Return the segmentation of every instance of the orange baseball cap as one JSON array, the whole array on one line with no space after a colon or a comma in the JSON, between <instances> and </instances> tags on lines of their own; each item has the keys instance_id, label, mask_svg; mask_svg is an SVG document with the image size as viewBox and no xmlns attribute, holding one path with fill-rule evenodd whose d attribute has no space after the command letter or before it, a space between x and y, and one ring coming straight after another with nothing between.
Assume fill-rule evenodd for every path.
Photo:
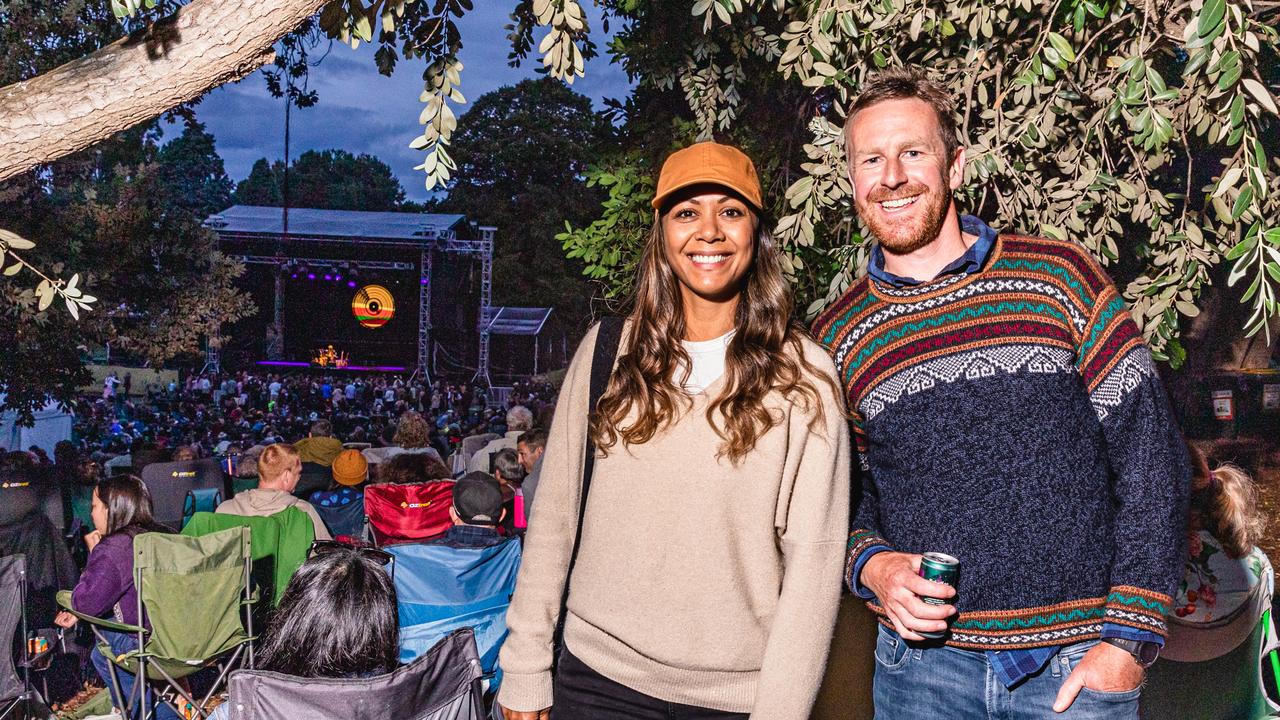
<instances>
[{"instance_id":1,"label":"orange baseball cap","mask_svg":"<svg viewBox=\"0 0 1280 720\"><path fill-rule=\"evenodd\" d=\"M665 160L659 176L656 193L651 203L655 211L661 211L662 204L672 193L690 186L705 183L719 185L735 191L758 210L763 208L761 186L755 166L747 155L737 148L708 141L697 143L673 153Z\"/></svg>"}]
</instances>

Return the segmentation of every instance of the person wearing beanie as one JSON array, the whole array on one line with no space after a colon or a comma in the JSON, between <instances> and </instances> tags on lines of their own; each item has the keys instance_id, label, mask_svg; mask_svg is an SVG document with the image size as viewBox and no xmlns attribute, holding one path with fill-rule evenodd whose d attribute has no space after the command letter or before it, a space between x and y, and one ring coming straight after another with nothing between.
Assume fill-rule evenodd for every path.
<instances>
[{"instance_id":1,"label":"person wearing beanie","mask_svg":"<svg viewBox=\"0 0 1280 720\"><path fill-rule=\"evenodd\" d=\"M368 480L369 470L368 462L359 450L347 449L340 452L332 462L331 470L332 482L328 489L314 491L308 499L334 536L359 534L363 522L363 493L361 486Z\"/></svg>"},{"instance_id":2,"label":"person wearing beanie","mask_svg":"<svg viewBox=\"0 0 1280 720\"><path fill-rule=\"evenodd\" d=\"M497 528L506 514L501 484L492 475L482 472L469 472L455 483L450 514L453 525L445 534L429 543L461 548L481 548L502 544L512 538L500 536Z\"/></svg>"},{"instance_id":3,"label":"person wearing beanie","mask_svg":"<svg viewBox=\"0 0 1280 720\"><path fill-rule=\"evenodd\" d=\"M836 620L849 517L851 448L834 363L793 319L793 299L766 216L759 177L751 160L737 148L706 141L673 153L663 164L652 203L656 219L638 264L632 310L623 323L600 324L588 331L567 371L542 461L537 519L530 524L500 660L504 675L498 698L506 720L620 720L624 718L683 717L704 720L807 720L817 696ZM617 344L616 365L596 406L588 408L596 345L602 338ZM582 492L588 437L594 446L592 483ZM556 665L556 624L564 616L563 646Z\"/></svg>"}]
</instances>

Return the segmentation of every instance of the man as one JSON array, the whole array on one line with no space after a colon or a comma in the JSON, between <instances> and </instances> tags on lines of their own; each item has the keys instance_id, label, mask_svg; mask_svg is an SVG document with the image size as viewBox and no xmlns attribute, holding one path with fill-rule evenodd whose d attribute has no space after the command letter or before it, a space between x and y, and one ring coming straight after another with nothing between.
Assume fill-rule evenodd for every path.
<instances>
[{"instance_id":1,"label":"man","mask_svg":"<svg viewBox=\"0 0 1280 720\"><path fill-rule=\"evenodd\" d=\"M1100 718L1135 718L1143 672L1162 646L1172 594L1181 576L1189 469L1184 447L1147 348L1110 279L1080 245L1065 242L998 234L975 216L959 216L951 193L962 184L966 153L957 140L953 104L945 90L914 70L889 70L869 82L850 110L844 136L857 212L876 239L867 273L817 319L813 333L834 355L852 415L864 487L851 534L845 581L882 619L874 690L877 718ZM944 552L960 560L958 590L920 578L921 552ZM948 631L945 642L922 643L922 634Z\"/></svg>"},{"instance_id":2,"label":"man","mask_svg":"<svg viewBox=\"0 0 1280 720\"><path fill-rule=\"evenodd\" d=\"M324 523L310 504L292 495L298 483L302 468L297 451L285 444L274 444L265 448L257 458L257 466L259 479L257 488L241 492L218 506L215 512L245 516L270 516L293 506L306 513L313 523L316 539L325 540L332 539Z\"/></svg>"},{"instance_id":3,"label":"man","mask_svg":"<svg viewBox=\"0 0 1280 720\"><path fill-rule=\"evenodd\" d=\"M468 472L490 472L490 457L493 453L505 448L515 449L519 438L522 433L531 429L533 425L533 415L526 407L518 405L511 408L506 415L506 431L504 436L491 441L473 455L468 464Z\"/></svg>"},{"instance_id":4,"label":"man","mask_svg":"<svg viewBox=\"0 0 1280 720\"><path fill-rule=\"evenodd\" d=\"M542 459L545 449L547 438L547 431L540 427L536 427L523 433L517 440L518 459L526 474L522 487L526 520L531 512L531 507L539 479Z\"/></svg>"},{"instance_id":5,"label":"man","mask_svg":"<svg viewBox=\"0 0 1280 720\"><path fill-rule=\"evenodd\" d=\"M499 482L488 473L470 472L457 481L454 487L450 515L453 525L440 537L428 543L461 548L482 548L501 544L511 539L500 536L496 528L506 515L503 505L503 495Z\"/></svg>"}]
</instances>

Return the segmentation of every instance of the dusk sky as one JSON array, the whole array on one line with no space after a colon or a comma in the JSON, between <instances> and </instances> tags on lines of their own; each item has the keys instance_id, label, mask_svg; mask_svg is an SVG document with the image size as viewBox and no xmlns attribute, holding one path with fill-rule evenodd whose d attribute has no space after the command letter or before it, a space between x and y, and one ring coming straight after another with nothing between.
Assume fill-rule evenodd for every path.
<instances>
[{"instance_id":1,"label":"dusk sky","mask_svg":"<svg viewBox=\"0 0 1280 720\"><path fill-rule=\"evenodd\" d=\"M423 173L412 169L422 161L423 154L407 146L421 132L417 120L423 106L418 100L422 87L423 61L399 62L392 77L379 75L372 57L377 45L363 44L355 51L336 41L322 62L311 70L311 87L319 92L319 102L315 107L291 112L291 158L309 149L343 149L355 154L370 153L390 165L411 200L427 200ZM255 72L241 81L213 90L196 108L197 117L216 138L216 146L232 181L244 180L257 158L279 159L283 156L284 100L270 97L261 73ZM541 64L535 45L545 31L536 31L534 50L519 69L506 65L510 47L504 30L513 0L490 0L480 3L458 23L463 36L461 92L469 102L494 89L536 76L534 69ZM624 71L603 54L586 64L585 77L576 79L571 88L590 97L599 110L605 97L623 98L630 91ZM586 4L594 40L603 48L608 38L601 32L598 11L591 3ZM460 117L470 105L454 107ZM175 137L175 129L168 129L165 137Z\"/></svg>"}]
</instances>

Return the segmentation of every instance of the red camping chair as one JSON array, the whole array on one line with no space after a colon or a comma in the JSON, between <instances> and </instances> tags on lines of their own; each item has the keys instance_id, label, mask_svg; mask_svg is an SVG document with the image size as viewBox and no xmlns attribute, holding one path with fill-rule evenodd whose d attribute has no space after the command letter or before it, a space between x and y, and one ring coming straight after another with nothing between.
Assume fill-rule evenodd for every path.
<instances>
[{"instance_id":1,"label":"red camping chair","mask_svg":"<svg viewBox=\"0 0 1280 720\"><path fill-rule=\"evenodd\" d=\"M364 498L365 514L370 526L374 542L380 546L427 539L443 533L452 525L449 510L452 503L454 481L434 481L412 485L380 484L366 486Z\"/></svg>"}]
</instances>

